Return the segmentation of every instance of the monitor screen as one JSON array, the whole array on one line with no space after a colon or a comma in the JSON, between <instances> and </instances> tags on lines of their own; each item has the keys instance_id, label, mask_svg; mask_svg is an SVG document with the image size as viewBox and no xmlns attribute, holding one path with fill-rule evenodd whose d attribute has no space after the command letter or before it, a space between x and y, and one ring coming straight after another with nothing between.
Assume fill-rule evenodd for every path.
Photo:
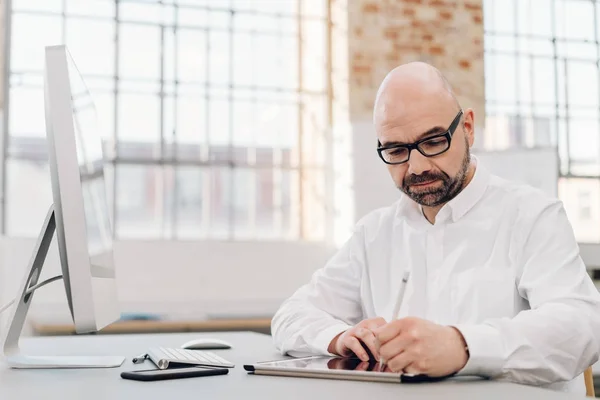
<instances>
[{"instance_id":1,"label":"monitor screen","mask_svg":"<svg viewBox=\"0 0 600 400\"><path fill-rule=\"evenodd\" d=\"M112 228L104 172L104 161L102 139L97 119L97 113L92 96L71 57L67 51L67 55L73 114L73 120L84 209L87 235L87 243L90 259L92 276L114 278L114 263L112 255Z\"/></svg>"}]
</instances>

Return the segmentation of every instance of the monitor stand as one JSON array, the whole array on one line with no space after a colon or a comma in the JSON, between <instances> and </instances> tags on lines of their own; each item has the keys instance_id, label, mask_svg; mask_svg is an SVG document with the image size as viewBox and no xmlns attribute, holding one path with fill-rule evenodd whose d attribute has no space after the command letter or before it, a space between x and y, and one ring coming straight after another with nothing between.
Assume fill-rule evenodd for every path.
<instances>
[{"instance_id":1,"label":"monitor stand","mask_svg":"<svg viewBox=\"0 0 600 400\"><path fill-rule=\"evenodd\" d=\"M17 304L12 306L9 327L3 342L3 348L6 364L12 368L104 368L117 367L123 364L125 358L120 356L35 356L22 354L19 348L19 340L34 293L29 289L37 284L56 228L54 207L51 206L46 217L32 255L16 300Z\"/></svg>"}]
</instances>

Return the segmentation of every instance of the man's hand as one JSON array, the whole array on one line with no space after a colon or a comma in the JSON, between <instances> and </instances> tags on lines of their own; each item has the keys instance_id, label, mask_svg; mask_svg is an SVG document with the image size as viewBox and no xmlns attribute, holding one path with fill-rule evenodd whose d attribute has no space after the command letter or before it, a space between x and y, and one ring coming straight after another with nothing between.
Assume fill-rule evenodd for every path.
<instances>
[{"instance_id":1,"label":"man's hand","mask_svg":"<svg viewBox=\"0 0 600 400\"><path fill-rule=\"evenodd\" d=\"M378 362L380 358L373 330L386 324L386 321L380 317L364 320L353 327L337 335L331 342L328 347L328 352L342 356L349 356L354 354L363 361L368 361L370 357L366 349L368 349ZM367 348L363 348L363 343Z\"/></svg>"},{"instance_id":2,"label":"man's hand","mask_svg":"<svg viewBox=\"0 0 600 400\"><path fill-rule=\"evenodd\" d=\"M459 331L452 327L439 325L428 321L416 318L406 318L391 322L374 330L375 336L380 347L378 352L386 362L388 368L394 372L403 372L417 374L426 374L433 377L445 376L457 372L463 368L468 360L468 356L464 339Z\"/></svg>"}]
</instances>

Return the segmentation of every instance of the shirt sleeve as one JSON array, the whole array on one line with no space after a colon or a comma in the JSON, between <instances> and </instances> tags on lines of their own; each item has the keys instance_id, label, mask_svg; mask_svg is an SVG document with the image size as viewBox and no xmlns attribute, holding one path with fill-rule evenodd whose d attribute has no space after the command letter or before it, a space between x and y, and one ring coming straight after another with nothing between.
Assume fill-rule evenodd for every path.
<instances>
[{"instance_id":1,"label":"shirt sleeve","mask_svg":"<svg viewBox=\"0 0 600 400\"><path fill-rule=\"evenodd\" d=\"M360 283L365 263L363 231L358 226L351 237L329 261L326 265L314 273L310 282L299 289L288 299L281 306L273 317L271 329L274 342L278 350L283 354L293 355L318 354L329 355L328 346L333 338L361 320L362 310L360 299Z\"/></svg>"},{"instance_id":2,"label":"shirt sleeve","mask_svg":"<svg viewBox=\"0 0 600 400\"><path fill-rule=\"evenodd\" d=\"M529 302L530 309L521 312L513 318L490 319L479 325L459 325L455 327L464 335L471 357L460 374L479 375L504 379L525 384L541 385L572 380L598 360L600 335L600 296L588 274L579 253L579 249L562 203L557 201L544 207L543 211L521 217L528 221L529 229L521 229L515 234L521 243L518 265L522 268L519 272L517 284L520 295Z\"/></svg>"}]
</instances>

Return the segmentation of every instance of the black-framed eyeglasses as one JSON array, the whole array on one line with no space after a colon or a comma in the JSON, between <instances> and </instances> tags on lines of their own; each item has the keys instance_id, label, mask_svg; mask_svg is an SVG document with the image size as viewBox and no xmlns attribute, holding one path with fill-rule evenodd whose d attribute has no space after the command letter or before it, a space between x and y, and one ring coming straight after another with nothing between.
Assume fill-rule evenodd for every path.
<instances>
[{"instance_id":1,"label":"black-framed eyeglasses","mask_svg":"<svg viewBox=\"0 0 600 400\"><path fill-rule=\"evenodd\" d=\"M452 136L458 126L464 111L461 109L456 116L446 132L425 138L411 144L396 144L383 147L379 141L377 151L381 159L387 164L395 165L404 163L408 161L412 150L416 148L423 156L430 157L436 156L445 152L450 148Z\"/></svg>"}]
</instances>

